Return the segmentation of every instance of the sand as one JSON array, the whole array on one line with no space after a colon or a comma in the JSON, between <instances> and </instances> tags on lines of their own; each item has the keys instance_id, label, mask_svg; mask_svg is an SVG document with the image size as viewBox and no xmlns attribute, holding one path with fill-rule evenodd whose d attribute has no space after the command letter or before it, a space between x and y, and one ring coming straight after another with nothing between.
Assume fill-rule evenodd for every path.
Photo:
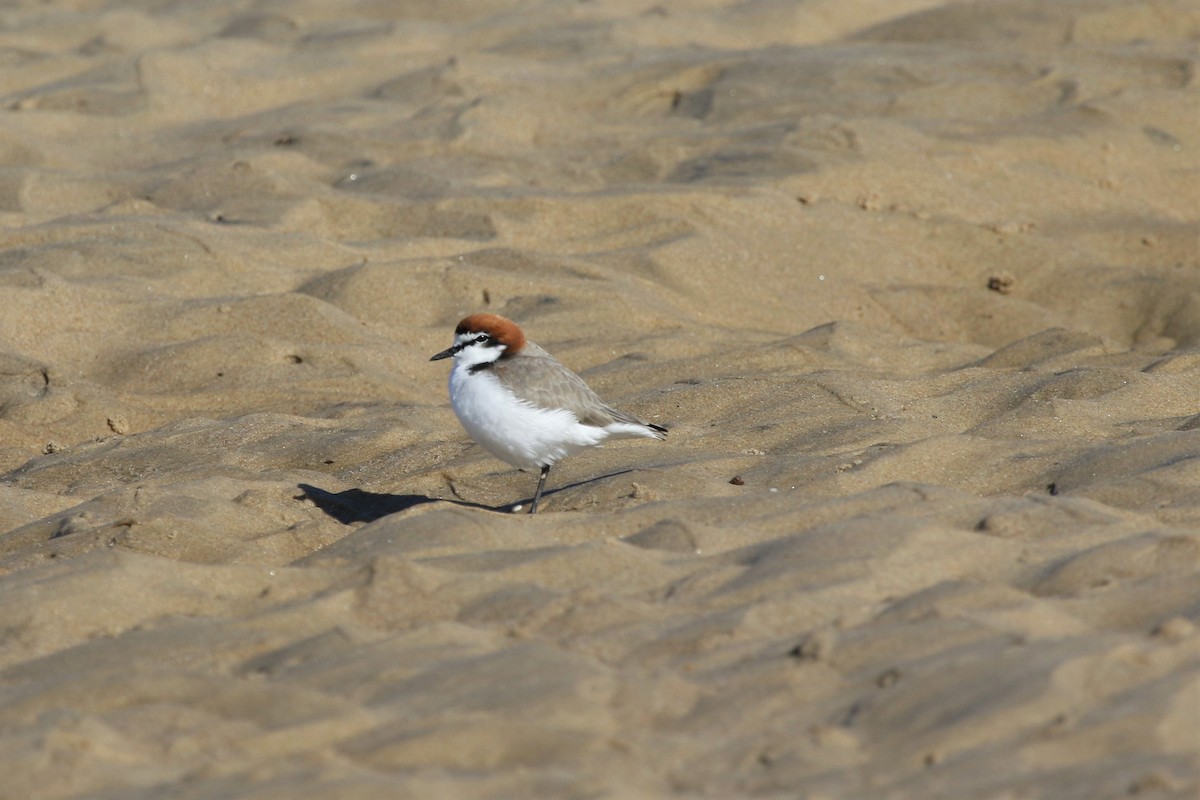
<instances>
[{"instance_id":1,"label":"sand","mask_svg":"<svg viewBox=\"0 0 1200 800\"><path fill-rule=\"evenodd\" d=\"M1192 0L682 2L136 3L7 3L0 12L0 799L206 798L1194 798L1200 786L1200 11ZM461 316L484 310L508 315L614 404L671 429L667 442L621 441L556 466L538 516L508 513L537 482L472 445L448 409L445 362L430 364Z\"/></svg>"}]
</instances>

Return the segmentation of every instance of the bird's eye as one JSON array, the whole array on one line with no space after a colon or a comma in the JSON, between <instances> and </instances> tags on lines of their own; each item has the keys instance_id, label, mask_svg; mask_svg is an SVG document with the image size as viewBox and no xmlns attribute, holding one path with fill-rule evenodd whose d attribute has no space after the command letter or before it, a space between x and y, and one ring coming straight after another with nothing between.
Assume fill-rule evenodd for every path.
<instances>
[{"instance_id":1,"label":"bird's eye","mask_svg":"<svg viewBox=\"0 0 1200 800\"><path fill-rule=\"evenodd\" d=\"M480 334L476 337L475 341L479 343L484 343L488 342L491 338L488 334Z\"/></svg>"}]
</instances>

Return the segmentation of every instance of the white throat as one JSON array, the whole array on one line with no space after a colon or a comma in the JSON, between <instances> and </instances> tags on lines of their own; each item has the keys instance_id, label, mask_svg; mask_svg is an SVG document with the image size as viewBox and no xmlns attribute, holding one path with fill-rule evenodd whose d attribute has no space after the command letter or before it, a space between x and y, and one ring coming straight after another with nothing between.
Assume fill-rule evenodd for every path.
<instances>
[{"instance_id":1,"label":"white throat","mask_svg":"<svg viewBox=\"0 0 1200 800\"><path fill-rule=\"evenodd\" d=\"M507 346L492 341L487 343L475 341L478 335L473 333L464 333L456 337L456 344L464 346L454 355L455 364L468 368L474 366L495 363L502 355Z\"/></svg>"}]
</instances>

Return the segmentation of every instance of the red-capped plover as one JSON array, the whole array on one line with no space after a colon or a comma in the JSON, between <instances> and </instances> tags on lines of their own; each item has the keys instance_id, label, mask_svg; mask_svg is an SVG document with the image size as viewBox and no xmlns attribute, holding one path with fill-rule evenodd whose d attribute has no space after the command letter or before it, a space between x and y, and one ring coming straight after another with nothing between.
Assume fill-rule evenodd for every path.
<instances>
[{"instance_id":1,"label":"red-capped plover","mask_svg":"<svg viewBox=\"0 0 1200 800\"><path fill-rule=\"evenodd\" d=\"M431 361L453 357L454 365L448 382L452 407L462 426L477 443L498 459L520 468L541 470L537 488L528 512L535 513L551 466L566 456L610 439L639 437L665 439L666 429L609 407L574 373L528 339L516 323L499 315L482 313L468 316L457 324L453 346L431 357Z\"/></svg>"}]
</instances>

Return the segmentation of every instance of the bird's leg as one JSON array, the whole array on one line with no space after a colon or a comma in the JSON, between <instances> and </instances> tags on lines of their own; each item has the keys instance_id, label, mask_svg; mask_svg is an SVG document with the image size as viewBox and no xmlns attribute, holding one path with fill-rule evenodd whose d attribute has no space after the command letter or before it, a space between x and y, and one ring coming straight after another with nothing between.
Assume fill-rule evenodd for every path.
<instances>
[{"instance_id":1,"label":"bird's leg","mask_svg":"<svg viewBox=\"0 0 1200 800\"><path fill-rule=\"evenodd\" d=\"M539 501L543 491L550 467L547 465L542 467L539 480L535 494L528 513L531 514L536 513Z\"/></svg>"}]
</instances>

